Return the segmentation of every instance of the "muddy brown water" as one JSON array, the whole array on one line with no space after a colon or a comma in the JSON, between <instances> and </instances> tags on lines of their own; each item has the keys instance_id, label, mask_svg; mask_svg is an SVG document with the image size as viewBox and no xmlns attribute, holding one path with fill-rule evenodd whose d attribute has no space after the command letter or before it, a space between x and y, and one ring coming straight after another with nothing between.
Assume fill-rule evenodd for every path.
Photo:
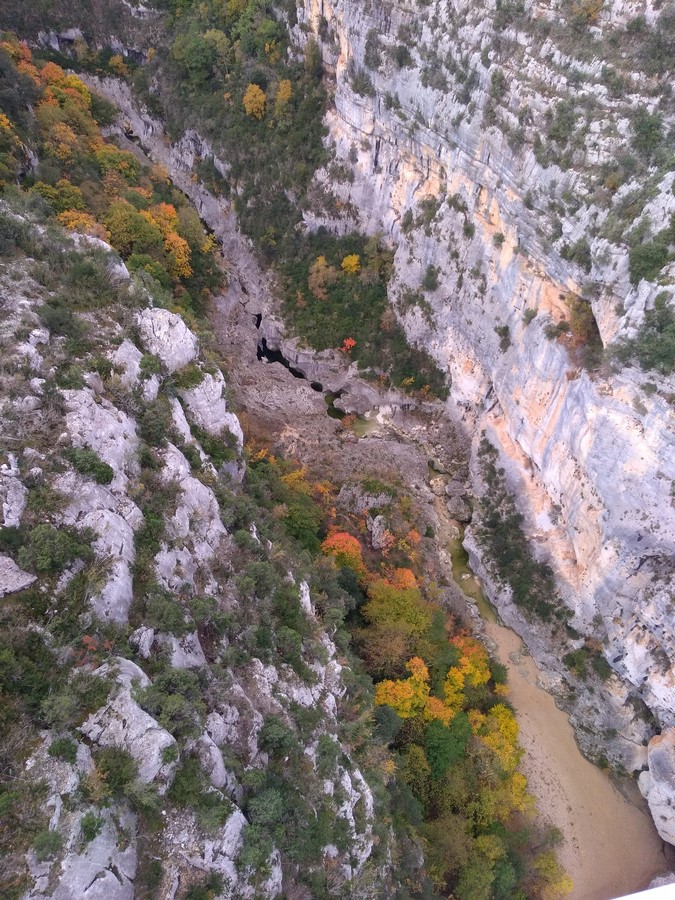
<instances>
[{"instance_id":1,"label":"muddy brown water","mask_svg":"<svg viewBox=\"0 0 675 900\"><path fill-rule=\"evenodd\" d=\"M608 775L584 758L577 745L566 713L557 707L552 696L538 683L539 670L516 633L502 624L486 597L479 579L472 573L459 536L449 542L455 581L477 605L485 626L485 632L496 648L496 656L508 669L509 699L516 709L521 744L525 751L521 766L542 817L559 828L564 837L564 843L558 851L558 858L575 883L570 900L609 900L646 888L654 877L670 869L665 853L672 859L670 848L666 849L657 832L635 782L625 779L618 790Z\"/></svg>"}]
</instances>

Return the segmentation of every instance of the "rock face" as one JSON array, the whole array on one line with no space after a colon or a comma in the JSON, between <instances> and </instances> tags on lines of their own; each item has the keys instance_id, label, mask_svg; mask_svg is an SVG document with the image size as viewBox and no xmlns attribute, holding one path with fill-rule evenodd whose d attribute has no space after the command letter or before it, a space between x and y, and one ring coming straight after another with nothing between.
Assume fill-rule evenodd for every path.
<instances>
[{"instance_id":1,"label":"rock face","mask_svg":"<svg viewBox=\"0 0 675 900\"><path fill-rule=\"evenodd\" d=\"M497 449L538 556L551 564L576 631L601 643L603 656L618 676L576 718L593 726L583 738L585 748L639 770L653 729L635 713L635 703L645 703L663 729L675 725L675 635L670 627L675 549L675 433L672 406L673 380L656 371L585 371L575 340L546 336L557 323L573 321L576 303L589 307L604 348L634 334L659 293L673 304L672 263L651 281L630 279L628 232L637 227L649 236L667 227L675 210L674 173L650 168L651 189L644 192L644 175L626 176L614 195L595 191L593 177L633 136L632 114L637 105L653 112L652 81L640 66L614 60L631 84L630 97L617 97L602 84L600 55L631 16L643 14L653 24L659 14L648 4L605 3L594 27L597 53L593 61L573 57L563 14L540 5L511 21L462 0L453 3L451 16L434 0L413 18L405 0L383 6L306 0L295 35L301 43L307 31L320 42L325 67L335 80L334 106L328 113L329 140L351 177L337 181L326 171L318 173L317 184L339 200L342 212L333 219L306 213L307 224L343 232L356 227L388 236L397 249L390 299L411 340L428 349L452 381L451 403L471 413L478 435L483 429ZM509 621L533 643L540 662L546 659L545 642L511 605ZM547 126L564 106L570 110L575 149L564 152L566 138ZM622 201L630 195L642 197L637 213L612 232ZM449 498L453 516L467 521L469 512L459 495ZM422 284L431 265L439 276L432 291ZM664 130L673 125L672 108L663 105ZM583 123L577 104L593 107ZM537 26L545 27L547 39L539 40ZM578 77L573 87L567 74L574 69ZM611 741L601 735L617 730Z\"/></svg>"},{"instance_id":2,"label":"rock face","mask_svg":"<svg viewBox=\"0 0 675 900\"><path fill-rule=\"evenodd\" d=\"M164 309L145 309L138 315L138 326L142 341L149 352L159 357L169 373L173 372L192 362L197 356L198 344L196 336L188 329L181 317Z\"/></svg>"},{"instance_id":3,"label":"rock face","mask_svg":"<svg viewBox=\"0 0 675 900\"><path fill-rule=\"evenodd\" d=\"M53 900L72 900L73 896L91 900L133 900L135 893L134 883L137 866L137 855L135 845L131 844L121 851L118 846L125 829L135 830L135 817L127 812L122 813L117 823L110 812L104 810L102 831L79 852L71 852L63 861L58 883L52 896Z\"/></svg>"},{"instance_id":4,"label":"rock face","mask_svg":"<svg viewBox=\"0 0 675 900\"><path fill-rule=\"evenodd\" d=\"M129 660L119 658L116 666L105 665L95 672L101 677L116 673L120 687L110 702L89 717L80 728L81 732L95 744L102 747L115 747L128 751L138 763L138 778L147 784L156 780L165 785L170 781L176 765L164 763L163 758L167 748L176 746L176 740L137 704L132 695L133 689L147 687L151 682L142 669Z\"/></svg>"},{"instance_id":5,"label":"rock face","mask_svg":"<svg viewBox=\"0 0 675 900\"><path fill-rule=\"evenodd\" d=\"M648 747L648 770L640 775L639 785L643 795L647 800L658 831L663 840L675 845L675 729L671 728L650 740Z\"/></svg>"},{"instance_id":6,"label":"rock face","mask_svg":"<svg viewBox=\"0 0 675 900\"><path fill-rule=\"evenodd\" d=\"M490 14L459 0L449 22L442 5L432 2L413 22L406 2L367 7L349 0L321 4L306 0L296 35L307 29L319 40L327 69L335 78L334 106L326 119L338 159L354 176L338 182L322 171L316 181L341 201L342 216L333 220L306 215L309 224L344 231L357 226L389 236L397 248L390 297L410 339L428 349L453 381L451 402L473 412L477 433L485 429L496 446L540 556L552 563L575 630L601 641L603 655L626 685L606 698L611 709L594 712L595 752L606 752L601 735L610 722L624 722L609 754L631 768L645 760L635 747L653 732L633 714L630 697L644 701L663 727L675 724L675 636L667 624L675 542L675 509L670 499L675 473L675 443L670 380L657 372L599 370L591 375L580 366L572 341L548 339L546 327L570 318L575 299L586 295L604 346L632 334L660 291L673 303L673 284L629 280L628 243L603 237L614 204L642 185L628 179L613 198L593 193L590 173L612 159L620 142L631 136L631 102L652 106L644 73L631 72L634 94L629 102L612 100L588 63L573 59L550 38L542 44L532 33L537 16L562 23L551 11L533 8L517 27L493 23ZM535 133L552 108L551 93L574 105L576 96L590 98L595 110L584 128L577 116L577 148L562 167L554 139L543 133L551 154L542 156ZM653 192L633 223L652 233L666 226L675 209L672 172L655 175ZM606 3L598 22L598 36L626 23L627 7ZM572 95L559 64L577 65L580 81ZM588 240L588 258L582 265L569 256L570 245ZM437 288L426 290L422 283L430 265L440 272ZM424 299L428 312L402 301L406 292ZM450 500L459 519L468 516L462 500ZM502 40L509 40L510 54L498 53ZM368 88L354 89L357 74Z\"/></svg>"},{"instance_id":7,"label":"rock face","mask_svg":"<svg viewBox=\"0 0 675 900\"><path fill-rule=\"evenodd\" d=\"M288 867L288 849L271 833L256 851L257 864L244 863L256 835L248 816L250 789L243 773L265 785L272 752L261 732L269 722L293 740L291 757L300 768L308 821L314 822L317 809L328 809L326 846L318 847L313 865L338 884L361 877L390 884L388 865L371 861L376 810L368 775L361 772L339 717L348 684L338 650L316 614L308 583L294 581L292 553L271 565L274 544L252 520L230 535L240 501L256 516L264 514L240 480L245 469L241 424L229 407L223 373L201 356L196 336L176 315L154 307L138 313L137 327L124 337L125 312L97 322L97 345L114 366L109 378L83 370L84 388L64 390L52 407L44 383L53 373L61 339L45 332L30 372L13 334L38 320L39 287L33 286L9 295L10 313L0 327L17 369L26 374L0 402L3 429L46 417L49 439L27 444L16 459L8 454L0 472L3 521L31 530L37 517L27 493L38 485L51 504L39 521L92 549L51 572L25 573L11 556L0 555L0 596L34 584L52 610L64 605L87 633L65 648L37 622L28 626L71 672L55 690L55 722L83 688L91 698L110 691L97 710L84 700L80 715L32 737L25 776L48 784L41 826L54 834L54 850L46 860L19 850L26 867L26 898L133 900L143 888L135 880L148 842L139 840L144 825L133 809L162 811L151 851L163 864L161 896L181 896L213 873L222 874L226 898L272 898L304 890ZM293 669L281 655L260 655L244 638L281 588L308 626L301 641L302 664ZM147 443L143 417L155 405L167 432ZM333 770L323 768L320 740L337 743ZM160 359L161 371L149 379L142 363L145 352ZM179 775L191 788L182 804L169 789ZM238 544L243 536L255 544L250 567ZM254 589L244 569L274 581ZM118 766L124 784L107 780L105 765ZM239 480L213 465L223 455ZM87 241L78 241L65 249L86 255ZM184 368L185 389L167 374ZM311 716L312 728L302 732L298 723ZM296 777L288 776L286 789L297 791Z\"/></svg>"}]
</instances>

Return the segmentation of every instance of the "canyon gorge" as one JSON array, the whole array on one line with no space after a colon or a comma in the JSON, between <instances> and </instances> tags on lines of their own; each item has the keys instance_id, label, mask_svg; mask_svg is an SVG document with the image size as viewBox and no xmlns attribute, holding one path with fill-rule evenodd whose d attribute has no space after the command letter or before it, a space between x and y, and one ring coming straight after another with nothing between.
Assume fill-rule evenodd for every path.
<instances>
[{"instance_id":1,"label":"canyon gorge","mask_svg":"<svg viewBox=\"0 0 675 900\"><path fill-rule=\"evenodd\" d=\"M258 537L256 513L244 515L233 498L264 459L243 449L268 443L314 475L343 486L334 504L363 520L363 542L375 551L395 518L381 484L394 483L412 499L435 599L499 650L495 633L453 580L448 540L461 543L500 621L521 638L534 664L528 679L551 694L571 723L582 754L625 786L637 780L660 838L634 825L650 865L613 891L634 889L671 868L675 840L675 453L673 351L675 252L675 113L672 100L675 10L648 2L518 4L322 2L265 8L291 35L285 54L300 67L315 54L326 98L322 140L326 156L297 183L278 188L302 211L291 231L298 235L365 236L390 253L386 300L410 345L424 351L450 392L405 391L405 382L368 377L340 346L314 349L297 325L305 303L288 301L287 270L270 263L278 236L251 241L240 229L255 205L210 116L187 105L176 119L161 116L180 94L180 83L163 73L167 12L141 3L81 4L90 15L54 2L1 14L0 25L77 72L84 85L115 107L102 134L144 165L158 166L195 209L219 253L227 284L209 300L208 324L135 286L133 267L111 254L104 267L121 292L120 310L103 322L100 353L116 368L104 377L87 361L77 383L64 381L61 443L92 450L113 472L107 486L50 463L52 449L37 442L25 420L32 412L39 431L55 411L43 385L64 361L36 302L52 302L24 259L3 268L3 341L18 373L24 359L31 375L6 387L5 430L11 437L0 478L5 528L19 528L31 490L43 480L69 501L48 522L93 530L93 555L108 565L87 582L86 609L131 633L93 673L111 686L109 697L77 725L77 754L70 763L50 753L56 730L27 759L49 782L50 828L65 833L60 873L29 850L30 885L20 897L156 896L138 891L137 805L118 813L105 806L97 836L83 849L78 843L77 778L92 779L102 748L121 747L137 761L139 781L164 797L188 759L198 759L208 785L232 806L217 835L206 840L184 807L169 813L157 857L164 859L160 896L187 896L195 871L224 878L223 896L324 896L300 878L296 850L251 840L280 781L261 787L249 772L281 772L289 728L299 734L300 759L312 761L308 801L341 821L343 831L322 830L326 896L376 897L389 888L399 854L417 858L410 870L423 870L421 843L402 851L392 828L377 830L382 773L341 720L355 679L330 621L321 578ZM216 618L188 612L180 628L137 620L139 539L150 517L146 480L172 495L152 561L158 588L175 596L213 596L232 619L214 636ZM288 649L279 662L248 644L237 658L239 638L262 595L239 565L269 557L295 594L303 624L281 625L302 637L302 662ZM539 611L525 604L488 543L493 495L503 496L538 573L553 573ZM152 693L162 658L183 673L216 672L209 691L194 694L196 724L186 739ZM3 592L32 591L36 573L13 550L2 557ZM170 439L144 461L149 407L160 398L170 412ZM140 76L81 65L85 51L111 54ZM62 254L110 253L109 240L75 235ZM2 213L17 228L44 229L32 209L8 206ZM617 816L642 816L635 791L608 802ZM574 898L609 896L609 881L575 888ZM168 4L177 30L190 4ZM511 678L524 662L509 643ZM283 518L289 501L279 501L269 515ZM264 359L264 349L300 375ZM244 846L251 864L236 862Z\"/></svg>"}]
</instances>

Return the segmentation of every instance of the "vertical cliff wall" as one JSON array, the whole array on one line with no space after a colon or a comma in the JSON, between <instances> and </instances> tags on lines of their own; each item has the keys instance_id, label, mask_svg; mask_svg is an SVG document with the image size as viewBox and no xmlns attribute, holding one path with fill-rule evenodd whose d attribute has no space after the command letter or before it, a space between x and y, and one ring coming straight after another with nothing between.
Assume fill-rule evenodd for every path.
<instances>
[{"instance_id":1,"label":"vertical cliff wall","mask_svg":"<svg viewBox=\"0 0 675 900\"><path fill-rule=\"evenodd\" d=\"M553 565L576 632L600 642L602 653L617 675L587 707L595 733L586 740L597 752L608 728L613 755L631 769L643 766L652 725L634 713L641 698L662 727L675 726L675 636L670 628L675 537L672 380L659 372L588 364L589 337L575 329L575 312L592 310L591 329L598 351L634 334L660 293L673 303L673 263L638 283L629 268L630 247L666 229L675 205L666 138L658 153L640 147L634 110L659 118L664 135L673 120L668 101L659 95L663 78L640 64L641 43L626 53L623 40L639 15L649 36L659 32L658 12L643 4L612 4L587 13L580 34L567 6L525 9L503 3L490 12L467 3L377 4L308 1L300 15L297 37L316 36L334 83L334 103L327 120L337 160L316 181L330 215L307 215L308 224L347 230L357 225L387 235L397 247L391 300L412 341L426 347L449 373L453 402L476 414L476 424L500 449L508 481L517 494L536 553ZM512 605L502 610L522 630L536 633ZM627 153L639 158L631 172L619 160ZM621 80L621 96L608 81L611 73Z\"/></svg>"}]
</instances>

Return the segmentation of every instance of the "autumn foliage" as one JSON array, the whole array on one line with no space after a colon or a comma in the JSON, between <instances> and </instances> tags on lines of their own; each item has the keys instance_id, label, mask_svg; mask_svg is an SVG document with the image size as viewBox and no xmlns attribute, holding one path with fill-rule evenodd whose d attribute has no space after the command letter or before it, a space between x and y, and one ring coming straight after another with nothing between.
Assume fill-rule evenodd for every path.
<instances>
[{"instance_id":1,"label":"autumn foliage","mask_svg":"<svg viewBox=\"0 0 675 900\"><path fill-rule=\"evenodd\" d=\"M247 115L259 120L262 119L265 113L266 101L266 96L263 90L256 84L250 83L247 88L243 98L243 104Z\"/></svg>"},{"instance_id":2,"label":"autumn foliage","mask_svg":"<svg viewBox=\"0 0 675 900\"><path fill-rule=\"evenodd\" d=\"M321 546L322 551L326 554L334 557L337 565L351 569L360 577L365 577L366 569L362 557L361 546L359 540L346 532L334 531L324 540Z\"/></svg>"},{"instance_id":3,"label":"autumn foliage","mask_svg":"<svg viewBox=\"0 0 675 900\"><path fill-rule=\"evenodd\" d=\"M222 277L212 256L213 239L206 235L196 212L186 205L183 197L171 189L166 173L156 168L145 168L136 155L104 140L93 113L101 103L75 74L68 74L57 63L35 61L28 46L8 38L0 42L0 48L23 79L21 91L12 109L31 93L32 115L18 118L19 126L8 114L0 113L0 182L14 180L26 165L27 153L20 135L25 135L37 150L40 161L31 191L41 196L62 227L105 240L123 257L132 271L143 270L165 288L173 287L178 305L184 303L186 281L194 281L202 299L207 299L210 286L220 285ZM113 67L125 65L113 58Z\"/></svg>"},{"instance_id":4,"label":"autumn foliage","mask_svg":"<svg viewBox=\"0 0 675 900\"><path fill-rule=\"evenodd\" d=\"M376 719L386 711L381 721L398 723L398 735L393 741L393 758L397 782L404 784L424 814L421 836L426 839L425 854L428 874L439 894L464 899L503 896L490 891L490 885L512 885L504 896L512 896L520 878L532 897L563 897L570 883L557 863L545 836L539 836L526 864L518 862L525 875L518 874L509 837L512 826L532 814L533 804L524 775L517 770L522 754L518 741L518 726L514 712L503 699L506 692L502 675L493 678L493 665L485 645L465 630L458 631L440 608L425 597L425 580L410 566L385 565L389 558L382 553L379 572L368 571L359 539L347 532L334 529L321 547L337 566L357 571L366 599L359 608L359 623L351 632L363 661L375 680ZM401 536L392 534L396 553L407 552L413 566L422 541L419 531L409 527Z\"/></svg>"}]
</instances>

